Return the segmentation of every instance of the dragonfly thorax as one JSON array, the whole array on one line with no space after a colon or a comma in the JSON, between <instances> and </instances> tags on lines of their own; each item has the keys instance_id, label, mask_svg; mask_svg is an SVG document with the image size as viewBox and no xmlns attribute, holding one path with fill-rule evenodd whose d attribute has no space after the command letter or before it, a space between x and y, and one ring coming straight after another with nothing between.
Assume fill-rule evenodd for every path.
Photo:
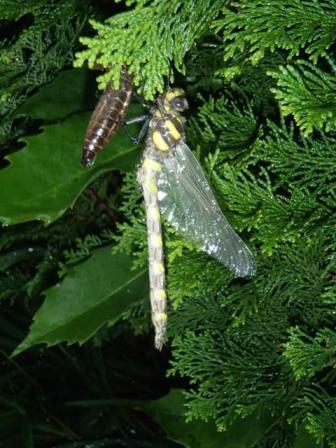
<instances>
[{"instance_id":1,"label":"dragonfly thorax","mask_svg":"<svg viewBox=\"0 0 336 448\"><path fill-rule=\"evenodd\" d=\"M171 88L158 97L156 104L152 112L152 117L149 128L149 137L155 149L161 153L172 151L178 142L184 139L184 119L181 114L189 107L183 90L179 88Z\"/></svg>"},{"instance_id":2,"label":"dragonfly thorax","mask_svg":"<svg viewBox=\"0 0 336 448\"><path fill-rule=\"evenodd\" d=\"M178 114L164 113L161 118L154 116L150 124L150 129L149 136L156 150L160 152L168 152L172 151L178 142L184 139L184 132L183 119Z\"/></svg>"}]
</instances>

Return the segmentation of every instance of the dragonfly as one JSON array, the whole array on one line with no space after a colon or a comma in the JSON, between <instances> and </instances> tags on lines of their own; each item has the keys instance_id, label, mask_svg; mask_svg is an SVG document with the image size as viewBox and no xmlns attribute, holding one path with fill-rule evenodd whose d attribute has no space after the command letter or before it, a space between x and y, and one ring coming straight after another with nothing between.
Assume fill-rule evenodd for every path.
<instances>
[{"instance_id":1,"label":"dragonfly","mask_svg":"<svg viewBox=\"0 0 336 448\"><path fill-rule=\"evenodd\" d=\"M223 264L237 277L250 277L256 273L256 263L250 250L234 230L222 212L201 166L186 143L183 112L188 109L188 102L182 89L178 88L170 88L157 97L156 104L152 107L143 157L137 173L137 178L143 192L146 212L149 267L150 299L155 336L154 345L159 351L163 347L167 324L167 297L165 279L164 255L161 218L162 216L187 240Z\"/></svg>"}]
</instances>

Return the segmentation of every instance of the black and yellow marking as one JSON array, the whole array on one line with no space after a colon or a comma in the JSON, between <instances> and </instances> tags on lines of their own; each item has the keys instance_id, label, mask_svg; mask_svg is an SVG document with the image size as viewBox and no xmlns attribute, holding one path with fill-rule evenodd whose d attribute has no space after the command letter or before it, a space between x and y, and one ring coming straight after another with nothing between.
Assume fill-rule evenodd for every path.
<instances>
[{"instance_id":1,"label":"black and yellow marking","mask_svg":"<svg viewBox=\"0 0 336 448\"><path fill-rule=\"evenodd\" d=\"M169 151L171 149L184 137L183 130L183 126L180 119L172 114L165 114L162 120L158 120L157 124L151 132L151 137L154 145L157 150L163 152Z\"/></svg>"},{"instance_id":2,"label":"black and yellow marking","mask_svg":"<svg viewBox=\"0 0 336 448\"><path fill-rule=\"evenodd\" d=\"M142 187L145 201L146 209L150 285L150 297L152 312L152 320L155 330L155 347L160 350L163 345L167 324L165 280L165 272L163 246L157 182L160 175L161 168L160 159L167 156L184 137L183 119L180 113L187 104L182 89L170 89L157 99L157 108L152 110L152 114L143 162L138 171L138 180Z\"/></svg>"}]
</instances>

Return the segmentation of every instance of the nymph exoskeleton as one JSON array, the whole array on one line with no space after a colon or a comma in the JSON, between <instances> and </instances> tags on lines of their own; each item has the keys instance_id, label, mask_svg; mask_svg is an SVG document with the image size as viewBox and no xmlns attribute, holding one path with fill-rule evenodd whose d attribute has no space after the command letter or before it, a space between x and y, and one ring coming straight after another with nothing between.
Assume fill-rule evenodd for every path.
<instances>
[{"instance_id":1,"label":"nymph exoskeleton","mask_svg":"<svg viewBox=\"0 0 336 448\"><path fill-rule=\"evenodd\" d=\"M93 164L96 156L110 141L114 136L124 121L132 98L133 88L133 78L128 72L126 67L122 67L120 75L120 85L118 89L114 89L111 84L108 84L104 92L100 98L91 116L86 132L81 162L82 166L89 166Z\"/></svg>"}]
</instances>

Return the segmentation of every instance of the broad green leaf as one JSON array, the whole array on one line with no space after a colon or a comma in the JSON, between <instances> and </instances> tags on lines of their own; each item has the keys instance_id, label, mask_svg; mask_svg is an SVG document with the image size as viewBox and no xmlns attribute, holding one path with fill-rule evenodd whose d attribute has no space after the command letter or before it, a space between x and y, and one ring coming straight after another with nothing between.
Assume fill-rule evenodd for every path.
<instances>
[{"instance_id":1,"label":"broad green leaf","mask_svg":"<svg viewBox=\"0 0 336 448\"><path fill-rule=\"evenodd\" d=\"M160 399L141 406L150 413L154 420L158 422L165 431L170 439L182 444L186 448L254 448L272 426L274 422L271 417L265 414L262 418L257 418L253 415L247 418L235 421L225 432L218 432L214 423L200 421L186 422L185 411L185 399L182 391L173 389L168 395ZM299 428L298 433L293 446L296 448L319 448L304 428Z\"/></svg>"},{"instance_id":2,"label":"broad green leaf","mask_svg":"<svg viewBox=\"0 0 336 448\"><path fill-rule=\"evenodd\" d=\"M19 110L18 113L26 114L33 118L37 118L51 121L52 120L61 119L71 114L80 112L93 106L94 97L93 92L88 93L88 88L89 74L87 69L77 70L73 69L61 72L51 83L44 86L34 95L29 98ZM87 105L89 98L91 102Z\"/></svg>"},{"instance_id":3,"label":"broad green leaf","mask_svg":"<svg viewBox=\"0 0 336 448\"><path fill-rule=\"evenodd\" d=\"M80 161L85 130L89 119L89 114L74 115L63 123L46 126L41 134L25 137L26 147L6 158L12 163L0 172L0 221L6 225L20 223L31 220L38 219L48 224L62 215L67 209L73 205L83 189L102 173L115 169L124 170L133 170L141 154L140 148L130 142L129 138L123 132L119 132L112 141L99 155L94 166L85 169L80 166Z\"/></svg>"},{"instance_id":4,"label":"broad green leaf","mask_svg":"<svg viewBox=\"0 0 336 448\"><path fill-rule=\"evenodd\" d=\"M185 422L185 411L184 404L185 400L182 391L178 390L172 390L168 395L158 400L152 402L144 407L167 433L170 439L180 443L187 448L252 448L263 435L271 423L271 419L267 417L259 419L253 416L240 420L235 423L225 432L218 432L214 423L209 423L200 421L190 422Z\"/></svg>"},{"instance_id":5,"label":"broad green leaf","mask_svg":"<svg viewBox=\"0 0 336 448\"><path fill-rule=\"evenodd\" d=\"M62 282L46 291L46 298L43 304L36 314L28 335L15 351L15 355L36 344L46 343L50 346L65 341L71 344L76 342L83 343L89 339L95 332L105 324L112 325L119 319L123 311L132 303L144 297L148 292L147 270L132 270L132 258L124 254L112 254L111 247L105 247L94 252L88 260L72 268Z\"/></svg>"}]
</instances>

